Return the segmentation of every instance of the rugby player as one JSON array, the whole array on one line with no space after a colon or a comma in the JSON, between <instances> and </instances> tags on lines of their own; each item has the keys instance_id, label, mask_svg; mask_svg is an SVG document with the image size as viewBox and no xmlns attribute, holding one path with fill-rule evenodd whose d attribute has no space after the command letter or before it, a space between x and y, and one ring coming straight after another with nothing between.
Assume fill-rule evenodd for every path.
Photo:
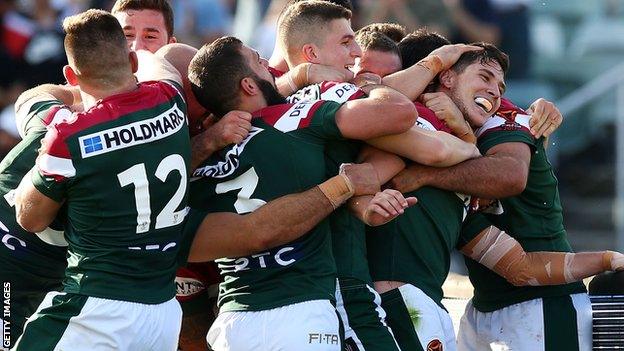
<instances>
[{"instance_id":1,"label":"rugby player","mask_svg":"<svg viewBox=\"0 0 624 351\"><path fill-rule=\"evenodd\" d=\"M452 69L441 72L435 90L450 97L475 130L480 149L486 156L444 169L434 169L414 164L401 176L394 180L392 184L411 183L406 187L400 186L402 190L414 190L425 185L487 198L502 199L489 206L488 214L478 213L469 216L463 226L459 247L469 257L466 261L475 291L475 296L467 308L460 327L459 350L480 350L489 348L491 344L502 345L513 349L548 350L560 349L583 350L591 348L591 306L582 283L571 283L577 280L600 271L618 269L619 254L610 252L571 254L564 230L556 179L545 155L543 139L535 139L530 130L529 117L521 110L506 102L499 108L504 87L504 74L507 64L506 57L490 46L489 55L482 57L472 54L465 54ZM537 135L549 134L554 127L537 127ZM529 322L518 324L518 315ZM538 253L538 251L561 251L561 253ZM540 285L557 284L541 287L514 285ZM492 223L506 232L493 228ZM538 335L529 339L525 335ZM480 256L487 251L487 257Z\"/></svg>"},{"instance_id":2,"label":"rugby player","mask_svg":"<svg viewBox=\"0 0 624 351\"><path fill-rule=\"evenodd\" d=\"M379 85L368 85L369 97L347 102L343 105L324 101L282 104L286 100L277 93L265 60L234 38L221 38L201 49L189 68L195 94L202 104L219 116L232 109L254 111L253 128L247 140L240 145L222 151L194 173L199 179L192 184L204 198L192 201L192 206L243 213L253 211L265 201L288 188L298 187L316 177L325 178L324 145L329 141L345 138L362 139L408 129L415 120L414 106L399 93ZM332 304L335 285L335 267L331 251L328 223L324 222L301 239L254 256L218 260L224 279L220 289L220 314L208 334L208 342L217 349L293 348L300 349L340 349L338 317ZM391 107L396 113L390 116L380 113ZM248 334L252 325L256 333ZM300 145L302 139L308 142Z\"/></svg>"},{"instance_id":3,"label":"rugby player","mask_svg":"<svg viewBox=\"0 0 624 351\"><path fill-rule=\"evenodd\" d=\"M338 270L337 308L345 325L346 341L352 348L397 350L397 345L385 324L383 310L379 307L380 299L373 289L367 266L364 225L344 209L330 216L333 238L332 242ZM310 62L340 67L352 66L361 53L349 23L350 13L342 8L325 2L305 1L291 6L283 13L278 30L278 39L290 66ZM409 134L366 141L432 165L454 164L464 159L442 140L448 140L472 147L447 134L424 131L414 127ZM345 101L357 95L354 88L346 88L353 93L335 95L337 88L353 86L346 83L324 83L308 87L291 96L289 100L323 99ZM356 159L361 148L360 142L347 145L331 145L327 148L328 174L332 173L340 163ZM375 163L380 162L382 166L376 166L380 180L387 180L395 174L384 175L390 167L383 158L375 157ZM365 222L372 224L372 217L364 211L367 201L363 200L354 205L354 209ZM386 222L382 216L378 222ZM396 45L388 39L390 45Z\"/></svg>"},{"instance_id":4,"label":"rugby player","mask_svg":"<svg viewBox=\"0 0 624 351\"><path fill-rule=\"evenodd\" d=\"M152 69L153 77L166 80L137 84L134 74L137 68L137 55L128 49L122 28L111 14L96 9L64 19L65 47L69 64L64 67L64 75L70 85L79 87L85 113L74 113L65 106L53 106L54 124L47 132L35 167L24 177L16 194L16 215L18 223L27 230L35 232L49 226L63 205L67 207L65 234L69 244L63 292L50 292L31 318L15 348L28 350L58 348L84 349L98 345L124 349L146 348L169 350L177 348L181 312L171 283L176 266L177 246L186 213L186 186L190 152L185 114L186 104L179 91L181 80L176 71L162 60L160 69ZM99 330L98 334L83 335L84 329ZM151 209L159 214L152 220Z\"/></svg>"}]
</instances>

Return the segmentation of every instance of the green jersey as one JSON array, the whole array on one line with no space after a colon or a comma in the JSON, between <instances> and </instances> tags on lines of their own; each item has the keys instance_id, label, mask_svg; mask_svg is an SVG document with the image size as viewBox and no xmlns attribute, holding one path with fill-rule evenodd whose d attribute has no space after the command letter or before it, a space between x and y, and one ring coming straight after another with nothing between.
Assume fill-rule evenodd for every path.
<instances>
[{"instance_id":1,"label":"green jersey","mask_svg":"<svg viewBox=\"0 0 624 351\"><path fill-rule=\"evenodd\" d=\"M571 251L563 224L563 218L558 189L558 182L547 158L542 139L535 140L528 129L529 115L510 113L491 117L477 132L479 150L484 154L491 148L501 143L516 142L524 143L530 146L532 152L526 189L519 195L499 200L500 208L492 213L479 213L469 216L462 231L462 242L467 243L491 224L503 230L516 239L527 252L542 251L554 251L567 252ZM566 285L533 287L516 287L492 271L470 259L466 258L470 279L475 289L473 304L479 310L485 312L496 310L517 303L537 298L566 295L586 291L581 282Z\"/></svg>"},{"instance_id":2,"label":"green jersey","mask_svg":"<svg viewBox=\"0 0 624 351\"><path fill-rule=\"evenodd\" d=\"M139 84L136 90L102 99L93 107L82 113L71 113L68 108L63 108L64 117L54 121L43 141L43 146L32 176L33 184L41 193L58 202L65 201L67 208L65 235L69 244L67 268L63 284L65 292L110 299L152 304L165 302L175 296L174 278L183 225L187 212L187 172L190 162L190 146L185 101L176 86L163 82L147 82Z\"/></svg>"},{"instance_id":3,"label":"green jersey","mask_svg":"<svg viewBox=\"0 0 624 351\"><path fill-rule=\"evenodd\" d=\"M404 213L385 225L368 228L367 242L371 275L375 281L393 280L408 283L419 288L443 308L441 301L443 297L442 285L447 277L450 266L450 254L456 248L463 219L470 200L468 196L427 186L404 195L418 197L418 204L406 209ZM433 112L422 105L416 103L419 115L417 125L423 129L450 132L447 126L435 116Z\"/></svg>"},{"instance_id":4,"label":"green jersey","mask_svg":"<svg viewBox=\"0 0 624 351\"><path fill-rule=\"evenodd\" d=\"M332 239L332 247L337 269L337 277L357 278L362 281L371 282L366 255L365 224L352 214L346 206L342 206L334 211L329 217ZM300 90L288 98L288 102L327 100L340 103L365 97L365 93L351 83L324 82L317 84L311 85ZM357 141L330 141L325 148L327 173L328 178L337 174L342 163L356 163L363 142Z\"/></svg>"},{"instance_id":5,"label":"green jersey","mask_svg":"<svg viewBox=\"0 0 624 351\"><path fill-rule=\"evenodd\" d=\"M335 122L335 114L341 105L333 102L317 101L272 106L256 111L253 115L251 132L243 142L215 153L194 172L191 184L191 207L214 212L234 212L242 214L251 212L269 201L284 195L304 191L326 180L324 149L329 140L341 140L342 136ZM220 287L218 303L221 311L265 310L305 301L321 299L334 300L336 270L331 248L329 222L324 220L313 229L295 241L247 257L225 258L216 260L224 280Z\"/></svg>"}]
</instances>

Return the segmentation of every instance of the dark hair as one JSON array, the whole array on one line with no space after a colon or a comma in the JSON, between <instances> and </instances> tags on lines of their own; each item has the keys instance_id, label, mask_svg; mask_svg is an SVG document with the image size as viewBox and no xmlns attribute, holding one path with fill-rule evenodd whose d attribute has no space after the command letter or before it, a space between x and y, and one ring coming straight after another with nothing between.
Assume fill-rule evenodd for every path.
<instances>
[{"instance_id":1,"label":"dark hair","mask_svg":"<svg viewBox=\"0 0 624 351\"><path fill-rule=\"evenodd\" d=\"M320 1L325 1L333 3L341 6L351 11L355 10L354 9L353 5L351 0L322 0ZM282 11L282 15L286 8L297 3L304 1L310 1L308 0L289 0Z\"/></svg>"},{"instance_id":2,"label":"dark hair","mask_svg":"<svg viewBox=\"0 0 624 351\"><path fill-rule=\"evenodd\" d=\"M435 32L431 32L424 28L418 30L405 36L398 44L399 49L403 65L403 69L410 67L427 56L434 50L445 45L450 44L450 41L441 35Z\"/></svg>"},{"instance_id":3,"label":"dark hair","mask_svg":"<svg viewBox=\"0 0 624 351\"><path fill-rule=\"evenodd\" d=\"M502 68L503 74L506 73L509 67L509 60L508 55L504 53L495 46L491 44L482 42L472 43L470 45L480 46L484 48L484 50L467 52L461 55L457 62L451 67L455 72L460 73L468 66L477 62L483 64L487 64L493 62L497 62L500 66Z\"/></svg>"},{"instance_id":4,"label":"dark hair","mask_svg":"<svg viewBox=\"0 0 624 351\"><path fill-rule=\"evenodd\" d=\"M239 85L242 79L249 76L255 76L241 52L243 44L239 39L230 36L220 38L209 44L205 44L197 53L190 62L188 76L192 90L198 102L204 107L219 117L236 108L240 102Z\"/></svg>"},{"instance_id":5,"label":"dark hair","mask_svg":"<svg viewBox=\"0 0 624 351\"><path fill-rule=\"evenodd\" d=\"M345 19L350 20L352 15L351 11L346 8L327 1L311 0L306 1L300 1L286 8L278 23L278 40L284 49L299 47L309 42L313 42L319 44L324 38L318 27L337 19Z\"/></svg>"},{"instance_id":6,"label":"dark hair","mask_svg":"<svg viewBox=\"0 0 624 351\"><path fill-rule=\"evenodd\" d=\"M100 88L109 88L123 82L127 77L128 73L132 74L130 62L128 58L128 49L124 33L117 19L108 12L100 10L91 9L81 13L65 18L63 22L63 29L66 34L64 41L64 46L68 60L78 77Z\"/></svg>"},{"instance_id":7,"label":"dark hair","mask_svg":"<svg viewBox=\"0 0 624 351\"><path fill-rule=\"evenodd\" d=\"M367 32L379 32L384 34L396 43L402 40L406 35L406 31L405 27L399 24L395 23L373 23L364 27L357 31L357 34Z\"/></svg>"},{"instance_id":8,"label":"dark hair","mask_svg":"<svg viewBox=\"0 0 624 351\"><path fill-rule=\"evenodd\" d=\"M169 37L172 37L174 32L174 19L173 10L168 0L117 0L113 6L111 12L113 14L120 12L124 12L128 10L154 10L160 12L163 16L167 32Z\"/></svg>"},{"instance_id":9,"label":"dark hair","mask_svg":"<svg viewBox=\"0 0 624 351\"><path fill-rule=\"evenodd\" d=\"M391 53L395 54L400 57L400 54L397 45L394 41L384 34L380 32L361 32L356 35L355 39L358 44L362 49L363 51L372 50Z\"/></svg>"}]
</instances>

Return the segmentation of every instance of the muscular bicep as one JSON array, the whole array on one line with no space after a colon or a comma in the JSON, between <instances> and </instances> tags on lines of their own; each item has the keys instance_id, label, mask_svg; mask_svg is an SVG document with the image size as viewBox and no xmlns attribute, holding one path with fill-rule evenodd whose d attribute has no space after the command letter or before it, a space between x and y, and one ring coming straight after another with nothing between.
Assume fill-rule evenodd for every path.
<instances>
[{"instance_id":1,"label":"muscular bicep","mask_svg":"<svg viewBox=\"0 0 624 351\"><path fill-rule=\"evenodd\" d=\"M48 227L56 217L58 212L64 202L58 202L40 192L33 184L31 180L31 174L29 171L22 180L16 192L15 204L16 210L16 217L17 221L25 230L33 233L42 231Z\"/></svg>"}]
</instances>

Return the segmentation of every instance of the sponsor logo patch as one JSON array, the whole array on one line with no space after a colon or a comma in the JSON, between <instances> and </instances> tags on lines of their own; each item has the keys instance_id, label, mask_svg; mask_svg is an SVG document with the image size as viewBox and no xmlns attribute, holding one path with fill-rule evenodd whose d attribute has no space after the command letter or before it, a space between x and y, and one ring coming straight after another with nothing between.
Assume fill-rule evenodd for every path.
<instances>
[{"instance_id":1,"label":"sponsor logo patch","mask_svg":"<svg viewBox=\"0 0 624 351\"><path fill-rule=\"evenodd\" d=\"M179 131L184 126L186 119L184 112L175 104L173 107L157 116L152 118L113 128L101 131L80 137L79 141L82 157L87 158L118 150L159 140L172 135Z\"/></svg>"},{"instance_id":2,"label":"sponsor logo patch","mask_svg":"<svg viewBox=\"0 0 624 351\"><path fill-rule=\"evenodd\" d=\"M443 346L442 342L438 339L433 339L435 340L431 340L427 345L427 351L443 351Z\"/></svg>"}]
</instances>

